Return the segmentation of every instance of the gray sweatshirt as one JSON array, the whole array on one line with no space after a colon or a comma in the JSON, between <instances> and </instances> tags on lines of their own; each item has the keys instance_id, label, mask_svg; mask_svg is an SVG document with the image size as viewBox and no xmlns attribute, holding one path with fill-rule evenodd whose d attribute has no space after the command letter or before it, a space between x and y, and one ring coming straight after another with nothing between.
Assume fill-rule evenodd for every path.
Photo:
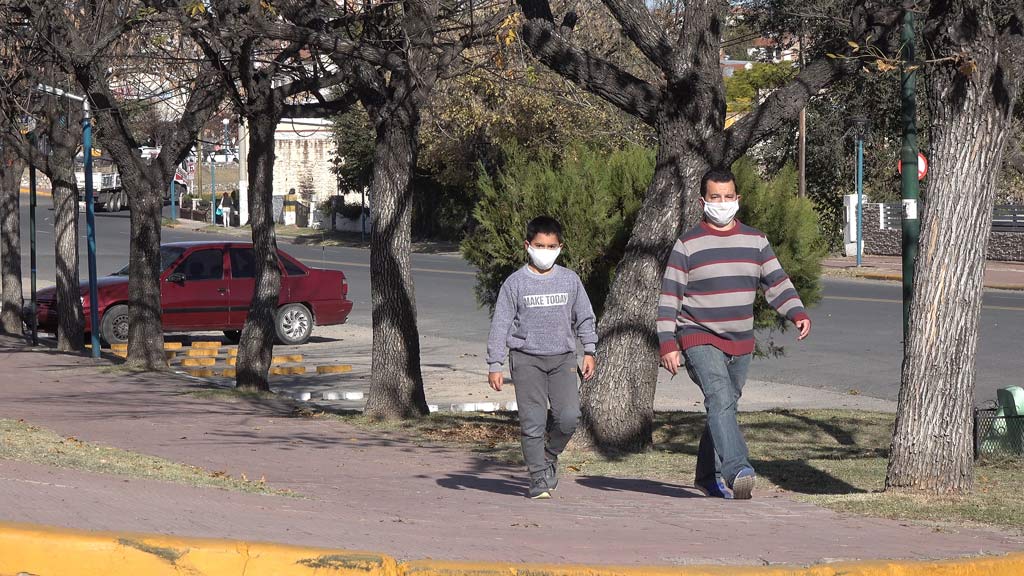
<instances>
[{"instance_id":1,"label":"gray sweatshirt","mask_svg":"<svg viewBox=\"0 0 1024 576\"><path fill-rule=\"evenodd\" d=\"M489 334L487 350L487 363L491 372L501 372L507 353L505 349L516 350L530 355L547 356L576 352L576 337L583 343L585 352L594 352L597 341L594 312L583 285L576 273L566 268L557 265L547 274L534 273L526 265L509 276L502 286L496 303Z\"/></svg>"}]
</instances>

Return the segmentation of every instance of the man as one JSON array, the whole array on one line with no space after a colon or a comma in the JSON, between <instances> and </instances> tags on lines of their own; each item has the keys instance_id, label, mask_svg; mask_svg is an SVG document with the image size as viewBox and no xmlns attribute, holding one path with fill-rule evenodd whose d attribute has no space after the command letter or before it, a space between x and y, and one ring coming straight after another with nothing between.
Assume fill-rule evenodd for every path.
<instances>
[{"instance_id":1,"label":"man","mask_svg":"<svg viewBox=\"0 0 1024 576\"><path fill-rule=\"evenodd\" d=\"M747 447L735 416L754 346L753 307L758 288L763 290L766 301L778 312L797 326L800 341L809 335L811 324L800 299L763 233L736 220L740 197L737 193L733 174L727 169L712 169L702 177L701 190L704 218L699 225L682 235L674 246L666 267L659 304L657 325L662 367L675 376L685 356L687 372L704 393L707 421L699 444L695 487L706 495L724 498L749 499L756 484L756 474L749 462Z\"/></svg>"}]
</instances>

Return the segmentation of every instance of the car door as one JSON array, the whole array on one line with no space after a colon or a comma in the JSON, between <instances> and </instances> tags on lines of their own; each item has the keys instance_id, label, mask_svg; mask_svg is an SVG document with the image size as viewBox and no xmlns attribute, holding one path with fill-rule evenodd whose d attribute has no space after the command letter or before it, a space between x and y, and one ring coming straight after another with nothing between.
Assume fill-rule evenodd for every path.
<instances>
[{"instance_id":1,"label":"car door","mask_svg":"<svg viewBox=\"0 0 1024 576\"><path fill-rule=\"evenodd\" d=\"M248 247L230 247L228 251L230 268L229 295L228 303L229 309L229 324L232 329L240 330L243 326L248 314L255 286L255 257L253 249Z\"/></svg>"},{"instance_id":2,"label":"car door","mask_svg":"<svg viewBox=\"0 0 1024 576\"><path fill-rule=\"evenodd\" d=\"M221 247L196 249L192 252L165 277L161 291L164 324L165 330L199 330L203 329L216 330L224 329L228 323L229 284L224 273L224 251Z\"/></svg>"}]
</instances>

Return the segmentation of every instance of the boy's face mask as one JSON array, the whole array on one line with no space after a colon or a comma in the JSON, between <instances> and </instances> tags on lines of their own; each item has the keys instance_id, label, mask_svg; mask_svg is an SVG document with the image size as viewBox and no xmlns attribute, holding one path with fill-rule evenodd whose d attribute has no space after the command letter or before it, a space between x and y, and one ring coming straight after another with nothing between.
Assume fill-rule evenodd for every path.
<instances>
[{"instance_id":1,"label":"boy's face mask","mask_svg":"<svg viewBox=\"0 0 1024 576\"><path fill-rule=\"evenodd\" d=\"M560 253L561 248L550 249L540 248L536 248L528 245L527 250L532 264L540 270L548 270L553 266Z\"/></svg>"}]
</instances>

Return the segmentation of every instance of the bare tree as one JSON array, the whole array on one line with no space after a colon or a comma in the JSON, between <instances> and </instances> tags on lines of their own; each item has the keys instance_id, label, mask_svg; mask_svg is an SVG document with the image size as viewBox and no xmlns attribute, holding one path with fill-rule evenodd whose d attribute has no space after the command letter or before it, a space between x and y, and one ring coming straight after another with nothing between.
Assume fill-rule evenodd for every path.
<instances>
[{"instance_id":1,"label":"bare tree","mask_svg":"<svg viewBox=\"0 0 1024 576\"><path fill-rule=\"evenodd\" d=\"M518 0L526 19L521 28L522 39L543 64L648 124L656 131L658 142L656 169L617 271L599 324L598 375L581 393L585 432L598 447L640 451L652 443L653 403L657 373L656 305L665 258L679 233L699 220L700 206L695 200L702 174L711 166L729 166L752 145L793 120L809 99L832 82L858 68L855 60L819 57L809 62L795 79L779 89L730 128L724 128L725 96L719 61L720 39L725 28L728 3L722 0L699 0L683 3L669 12L676 15L671 26L662 25L641 0L602 0L622 30L643 57L642 71L654 67L656 74L634 73L602 56L581 48L571 40L577 16L569 12L557 26L548 0ZM886 38L897 12L886 8L858 3L847 21L848 38ZM831 40L831 52L844 53L849 50L846 38Z\"/></svg>"},{"instance_id":2,"label":"bare tree","mask_svg":"<svg viewBox=\"0 0 1024 576\"><path fill-rule=\"evenodd\" d=\"M160 19L148 6L130 0L71 3L49 0L25 6L36 34L53 40L42 47L76 82L93 106L101 140L117 165L131 208L131 255L129 273L129 364L149 369L165 367L160 298L160 233L163 191L168 188L180 161L185 157L201 126L216 112L224 91L215 69L194 58L180 42L174 24ZM141 137L131 121L132 112L148 99L167 92L189 94L179 115L171 122L155 128L157 133ZM139 142L154 139L161 147L160 155L149 164L138 154ZM166 86L168 77L174 78L173 87Z\"/></svg>"},{"instance_id":3,"label":"bare tree","mask_svg":"<svg viewBox=\"0 0 1024 576\"><path fill-rule=\"evenodd\" d=\"M925 24L924 44L927 59L926 92L931 115L929 128L931 148L928 194L924 203L919 256L917 260L896 423L886 481L887 489L909 489L940 493L962 493L971 490L973 480L972 407L976 374L975 366L986 251L1000 167L1012 127L1014 108L1024 82L1024 4L1006 1L964 0L930 3Z\"/></svg>"},{"instance_id":4,"label":"bare tree","mask_svg":"<svg viewBox=\"0 0 1024 576\"><path fill-rule=\"evenodd\" d=\"M339 15L313 3L285 4L282 12L263 10L242 10L248 3L229 0L213 3L213 10L198 19L190 19L182 12L176 13L203 51L208 61L221 72L219 80L226 88L229 101L248 125L249 151L247 159L250 222L256 263L254 294L241 335L236 373L236 386L243 389L269 390L268 376L275 341L281 278L272 210L276 127L284 115L322 116L342 112L356 100L351 92L338 87L336 94L326 97L321 92L340 84L346 75L317 50L310 51L301 40L267 40L263 30L274 27L282 15L308 28L310 21Z\"/></svg>"}]
</instances>

